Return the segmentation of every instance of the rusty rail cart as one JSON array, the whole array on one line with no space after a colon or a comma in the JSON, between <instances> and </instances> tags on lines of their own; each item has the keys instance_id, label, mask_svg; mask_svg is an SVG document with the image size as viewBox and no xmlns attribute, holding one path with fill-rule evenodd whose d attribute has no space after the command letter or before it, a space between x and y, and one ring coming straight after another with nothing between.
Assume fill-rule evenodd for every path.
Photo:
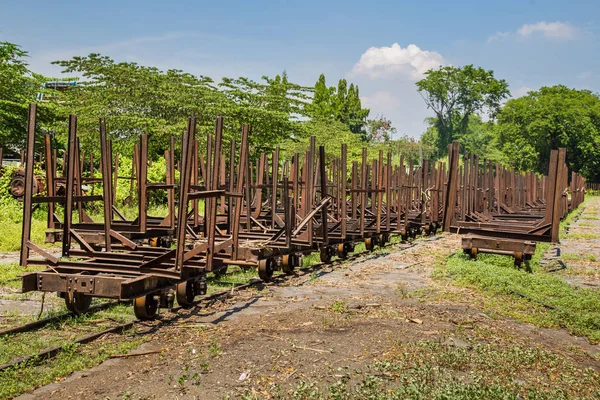
<instances>
[{"instance_id":1,"label":"rusty rail cart","mask_svg":"<svg viewBox=\"0 0 600 400\"><path fill-rule=\"evenodd\" d=\"M176 296L179 305L187 306L206 290L206 273L223 274L229 264L257 268L261 278L267 282L278 267L288 274L301 264L302 256L317 251L324 263L337 256L345 259L357 243L364 242L368 250L384 245L394 233L405 239L422 231L433 233L444 216L444 170L441 166L405 167L403 159L395 166L390 155L379 152L377 159L368 160L365 148L361 160L349 165L346 145L341 146L340 155L328 166L324 147L317 147L313 137L303 157L296 153L289 162L281 160L278 148L271 155L261 154L256 163L250 162L247 125L243 126L239 145L232 139L227 169L223 141L223 119L218 117L214 136L209 134L205 153L201 151L196 135L196 120L190 119L182 137L179 185L175 184L174 138L165 154L167 161L166 182L147 183L148 139L144 134L134 152L134 172L130 180L137 187L138 218L129 222L115 206L115 194L118 178L118 156L113 159L105 121L100 119L100 166L95 177L93 158L89 162L89 176L84 176L84 155L80 152L77 137L77 116L69 117L68 149L63 160L63 176L57 176L57 152L51 148L49 137L45 137L45 156L48 193L43 196L32 191L36 106L31 104L28 121L21 265L43 265L47 269L23 276L23 291L56 291L63 297L69 310L78 313L87 311L93 297L133 300L136 315L140 318L153 318L159 305L168 307ZM48 204L48 228L61 232L62 255L59 259L31 241L31 213L34 204ZM147 213L147 195L150 190L167 190L169 215L163 218L151 218ZM103 210L103 222L94 222L85 211L85 203L101 202ZM102 188L102 194L85 193L83 187L88 184ZM171 249L170 242L155 239L160 237L172 238L177 246ZM31 258L30 251L43 258Z\"/></svg>"},{"instance_id":2,"label":"rusty rail cart","mask_svg":"<svg viewBox=\"0 0 600 400\"><path fill-rule=\"evenodd\" d=\"M572 209L583 201L584 179L573 171L570 185L571 199L568 199L568 170L565 163L566 149L551 150L548 176L540 177L532 173L523 173L485 160L481 163L477 156L468 153L463 156L463 165L459 167L460 151L459 143L449 144L449 174L444 207L444 230L469 235L462 239L462 249L475 260L478 253L490 253L510 255L514 256L516 265L521 265L523 261L528 262L535 252L535 242L557 242L560 220Z\"/></svg>"},{"instance_id":3,"label":"rusty rail cart","mask_svg":"<svg viewBox=\"0 0 600 400\"><path fill-rule=\"evenodd\" d=\"M133 300L135 313L138 318L153 318L160 304L167 305L173 300L169 289L176 287L177 301L182 305L191 304L195 295L206 291L205 274L210 271L215 249L220 245L213 236L203 243L189 248L181 244L174 250L139 246L111 230L109 206L105 206L105 237L112 237L120 241L120 245L112 246L111 241L107 239L104 251L97 251L71 227L73 204L81 199L74 192L74 172L76 159L75 134L76 118L73 114L70 119L69 142L66 164L67 173L66 178L67 188L64 199L63 238L63 257L59 259L38 246L30 240L31 224L31 209L33 202L63 201L55 198L31 196L36 115L36 106L32 105L29 111L26 170L26 186L24 202L23 244L21 252L21 265L46 265L46 270L23 275L23 292L35 290L59 292L65 299L68 309L76 313L84 312L90 305L93 297L114 298L124 300ZM177 210L180 220L185 220L189 199L213 198L222 192L213 190L190 190L189 167L191 143L195 133L196 119L190 119L187 132L183 137L182 177L180 187L180 205ZM185 244L186 224L177 229L178 243ZM110 198L110 185L106 185L101 199L107 203ZM214 225L216 209L211 206L207 222ZM109 151L103 151L103 164L106 168L109 164ZM81 250L71 249L71 238L77 241ZM30 258L30 250L39 255L44 259ZM217 122L217 136L221 135L222 123ZM101 129L101 135L105 135L105 130ZM213 168L218 172L218 164Z\"/></svg>"},{"instance_id":4,"label":"rusty rail cart","mask_svg":"<svg viewBox=\"0 0 600 400\"><path fill-rule=\"evenodd\" d=\"M169 247L175 228L174 207L174 145L172 137L169 151L165 151L166 162L166 182L149 183L147 179L148 157L148 139L146 135L141 135L140 144L135 146L133 161L133 177L118 177L118 155L113 158L111 142L107 140L105 120L100 120L100 147L103 153L100 161L99 176L95 176L93 155L90 154L88 176L84 176L85 155L80 152L78 140L76 136L76 117L70 122L75 139L75 149L70 156L68 150L63 161L63 176L58 176L56 150L52 149L49 135L45 135L45 154L47 195L43 200L48 206L46 242L51 243L61 241L64 231L64 223L56 212L57 206L65 203L67 189L68 161L66 157L71 157L74 167L72 172L75 195L75 205L78 215L78 222L71 221L70 229L74 230L92 246L102 248L106 246L106 232L107 220L110 227L108 234L112 239L121 241L125 238L131 241L138 241L146 239L155 246L159 243ZM131 179L131 190L137 189L138 217L132 221L128 220L116 206L116 191L118 179ZM168 204L168 217L161 218L148 215L147 207L149 191L167 190ZM94 222L86 212L85 203L102 200L105 214L103 222ZM103 195L93 195L93 190L101 185ZM82 190L87 187L93 187L91 195ZM42 197L36 197L36 201L42 201Z\"/></svg>"}]
</instances>

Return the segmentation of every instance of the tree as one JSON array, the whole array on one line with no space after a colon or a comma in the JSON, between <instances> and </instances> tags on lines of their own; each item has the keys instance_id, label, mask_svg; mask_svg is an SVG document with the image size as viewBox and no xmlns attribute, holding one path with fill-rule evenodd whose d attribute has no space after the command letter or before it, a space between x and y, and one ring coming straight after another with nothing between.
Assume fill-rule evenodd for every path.
<instances>
[{"instance_id":1,"label":"tree","mask_svg":"<svg viewBox=\"0 0 600 400\"><path fill-rule=\"evenodd\" d=\"M366 121L366 140L370 142L387 142L391 140L394 133L396 133L396 128L393 127L391 121L382 115L378 115L375 119L371 119Z\"/></svg>"},{"instance_id":2,"label":"tree","mask_svg":"<svg viewBox=\"0 0 600 400\"><path fill-rule=\"evenodd\" d=\"M79 114L78 129L84 147L89 151L97 140L98 117L106 117L110 136L114 141L116 150L129 152L142 133L147 134L153 139L149 141L151 157L159 156L168 146L170 136L180 137L189 117L194 116L198 119L199 140L204 141L207 132L214 132L214 123L217 116L224 116L224 136L226 143L233 137L239 137L242 124L247 123L251 128L250 144L257 147L257 151L270 150L284 138L294 134L303 127L297 120L306 114L304 108L311 89L289 82L286 72L273 78L263 77L261 83L242 77L236 79L225 78L217 85L208 77L193 75L180 70L162 71L154 67L142 66L136 63L116 62L109 57L98 54L91 54L86 57L77 57L56 63L64 68L64 72L81 74L83 78L76 87L64 93L60 101L68 112Z\"/></svg>"},{"instance_id":3,"label":"tree","mask_svg":"<svg viewBox=\"0 0 600 400\"><path fill-rule=\"evenodd\" d=\"M283 152L282 157L289 160L297 151L302 158L309 144L310 136L315 136L318 147L322 145L325 147L328 162L340 156L341 144L345 143L348 147L348 160L360 160L362 148L366 145L359 136L350 131L346 125L338 121L327 121L320 118L302 122L304 128L303 133L295 137L284 140L281 145Z\"/></svg>"},{"instance_id":4,"label":"tree","mask_svg":"<svg viewBox=\"0 0 600 400\"><path fill-rule=\"evenodd\" d=\"M483 122L480 116L476 115L471 115L467 124L466 132L458 134L453 138L461 143L461 149L478 155L483 158L493 161L502 162L506 161L503 153L498 142L498 127L494 121ZM435 148L438 141L437 119L433 117L425 119L429 124L428 128L421 136L421 142Z\"/></svg>"},{"instance_id":5,"label":"tree","mask_svg":"<svg viewBox=\"0 0 600 400\"><path fill-rule=\"evenodd\" d=\"M550 150L565 147L567 151L566 161L570 170L578 171L590 182L600 182L600 96L588 90L571 89L561 85L550 87L543 87L538 91L529 92L528 95L508 101L498 115L499 145L512 166L520 169L533 170L542 173L548 173Z\"/></svg>"},{"instance_id":6,"label":"tree","mask_svg":"<svg viewBox=\"0 0 600 400\"><path fill-rule=\"evenodd\" d=\"M59 100L66 112L78 114L78 132L84 149L94 151L93 144L97 142L98 118L106 117L110 136L114 141L117 152L121 149L131 151L131 142L137 142L140 134L144 133L152 137L150 152L151 156L159 155L168 145L169 136L174 135L179 137L185 126L188 117L195 116L199 117L200 131L205 132L214 127L214 121L225 100L222 94L213 86L210 78L192 75L179 70L169 70L164 72L154 67L141 66L136 63L117 63L109 57L98 54L91 54L86 57L75 57L69 60L54 62L64 68L63 72L80 74L83 78L74 89L65 91Z\"/></svg>"},{"instance_id":7,"label":"tree","mask_svg":"<svg viewBox=\"0 0 600 400\"><path fill-rule=\"evenodd\" d=\"M438 133L436 145L440 156L446 154L448 144L454 140L456 135L465 134L468 130L469 119L471 115L485 113L493 119L498 112L502 101L510 95L506 81L494 78L493 70L487 71L480 67L476 68L471 65L461 67L445 66L425 72L426 77L416 83L418 90L428 107L436 113L436 126Z\"/></svg>"},{"instance_id":8,"label":"tree","mask_svg":"<svg viewBox=\"0 0 600 400\"><path fill-rule=\"evenodd\" d=\"M337 87L327 87L324 74L321 74L314 87L314 93L312 101L308 108L309 114L313 119L328 120L335 120L347 125L350 131L364 136L366 120L369 114L369 109L363 109L360 99L359 92L359 88L352 83L348 86L346 79L339 79Z\"/></svg>"},{"instance_id":9,"label":"tree","mask_svg":"<svg viewBox=\"0 0 600 400\"><path fill-rule=\"evenodd\" d=\"M28 68L25 59L29 54L19 46L8 42L0 42L0 146L4 147L8 145L16 150L22 148L26 135L27 114L28 104L36 100L36 95L39 84Z\"/></svg>"},{"instance_id":10,"label":"tree","mask_svg":"<svg viewBox=\"0 0 600 400\"><path fill-rule=\"evenodd\" d=\"M241 77L237 79L224 78L219 85L229 103L223 111L223 115L229 116L235 132L239 132L243 123L249 124L251 129L250 144L256 146L256 152L267 151L271 150L284 139L302 134L304 128L299 119L306 115L305 108L307 104L308 93L311 89L289 82L285 71L281 76L277 75L273 80L265 76L261 79L266 83L256 82L250 79Z\"/></svg>"}]
</instances>

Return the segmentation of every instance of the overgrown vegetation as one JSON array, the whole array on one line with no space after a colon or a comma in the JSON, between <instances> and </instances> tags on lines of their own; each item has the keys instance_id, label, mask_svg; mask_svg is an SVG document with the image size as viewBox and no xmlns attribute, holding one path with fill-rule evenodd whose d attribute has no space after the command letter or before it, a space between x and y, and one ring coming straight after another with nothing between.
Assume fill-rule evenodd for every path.
<instances>
[{"instance_id":1,"label":"overgrown vegetation","mask_svg":"<svg viewBox=\"0 0 600 400\"><path fill-rule=\"evenodd\" d=\"M395 347L387 351L380 361L376 361L361 368L340 367L331 371L331 375L336 377L332 383L304 379L289 388L283 385L274 384L266 390L272 399L324 400L367 399L401 400L408 399L465 399L533 399L590 399L600 397L600 374L591 369L580 369L566 358L538 348L518 345L506 347L496 344L477 344L467 348L450 347L439 343L425 341L413 343L397 343ZM263 395L249 389L240 397L244 399L263 399Z\"/></svg>"},{"instance_id":2,"label":"overgrown vegetation","mask_svg":"<svg viewBox=\"0 0 600 400\"><path fill-rule=\"evenodd\" d=\"M116 354L124 354L140 345L144 341L143 337L137 337L128 332L124 335L129 335L128 340L106 340L94 346L85 346L74 345L61 352L56 358L38 365L37 361L32 361L30 365L25 364L18 367L0 372L0 399L8 399L63 378L76 371L83 370L98 364Z\"/></svg>"},{"instance_id":3,"label":"overgrown vegetation","mask_svg":"<svg viewBox=\"0 0 600 400\"><path fill-rule=\"evenodd\" d=\"M453 254L448 261L437 266L436 277L444 279L452 279L454 283L481 290L486 295L482 298L486 308L495 314L509 316L518 320L549 328L565 328L575 335L584 336L594 343L600 343L600 292L593 289L574 287L558 276L548 272L540 266L540 260L549 247L548 243L538 243L535 254L530 264L531 272L514 267L512 257L488 254L479 254L476 261L461 252ZM588 202L584 202L561 223L561 234L564 235L565 227L573 221Z\"/></svg>"}]
</instances>

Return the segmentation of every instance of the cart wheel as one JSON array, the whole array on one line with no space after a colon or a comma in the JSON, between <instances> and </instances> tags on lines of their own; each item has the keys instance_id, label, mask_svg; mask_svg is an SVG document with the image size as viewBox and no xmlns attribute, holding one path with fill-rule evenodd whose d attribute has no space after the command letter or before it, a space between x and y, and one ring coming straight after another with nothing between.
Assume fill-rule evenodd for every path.
<instances>
[{"instance_id":1,"label":"cart wheel","mask_svg":"<svg viewBox=\"0 0 600 400\"><path fill-rule=\"evenodd\" d=\"M75 315L79 315L85 313L89 308L91 304L92 300L92 296L87 296L82 293L78 292L66 292L65 295L65 302L67 309Z\"/></svg>"},{"instance_id":2,"label":"cart wheel","mask_svg":"<svg viewBox=\"0 0 600 400\"><path fill-rule=\"evenodd\" d=\"M196 289L195 282L191 281L182 282L177 284L176 295L177 301L179 305L185 308L192 305L196 295Z\"/></svg>"},{"instance_id":3,"label":"cart wheel","mask_svg":"<svg viewBox=\"0 0 600 400\"><path fill-rule=\"evenodd\" d=\"M329 263L331 260L332 256L330 248L326 247L322 247L320 250L320 261L323 263Z\"/></svg>"},{"instance_id":4,"label":"cart wheel","mask_svg":"<svg viewBox=\"0 0 600 400\"><path fill-rule=\"evenodd\" d=\"M366 249L369 251L373 251L375 246L375 242L374 238L365 238L365 241L364 241Z\"/></svg>"},{"instance_id":5,"label":"cart wheel","mask_svg":"<svg viewBox=\"0 0 600 400\"><path fill-rule=\"evenodd\" d=\"M431 233L431 226L429 224L425 224L423 227L424 236L425 235L430 235Z\"/></svg>"},{"instance_id":6,"label":"cart wheel","mask_svg":"<svg viewBox=\"0 0 600 400\"><path fill-rule=\"evenodd\" d=\"M206 295L207 291L207 283L205 278L204 277L194 282L195 291L197 295Z\"/></svg>"},{"instance_id":7,"label":"cart wheel","mask_svg":"<svg viewBox=\"0 0 600 400\"><path fill-rule=\"evenodd\" d=\"M294 260L294 267L296 267L301 268L303 265L303 256L301 255L294 255L293 262Z\"/></svg>"},{"instance_id":8,"label":"cart wheel","mask_svg":"<svg viewBox=\"0 0 600 400\"><path fill-rule=\"evenodd\" d=\"M518 267L522 264L523 260L523 253L518 251L514 253L514 265Z\"/></svg>"},{"instance_id":9,"label":"cart wheel","mask_svg":"<svg viewBox=\"0 0 600 400\"><path fill-rule=\"evenodd\" d=\"M337 246L337 256L342 259L343 259L347 258L348 254L348 249L345 243L339 243Z\"/></svg>"},{"instance_id":10,"label":"cart wheel","mask_svg":"<svg viewBox=\"0 0 600 400\"><path fill-rule=\"evenodd\" d=\"M152 247L158 247L158 238L156 237L152 238L148 238L148 244Z\"/></svg>"},{"instance_id":11,"label":"cart wheel","mask_svg":"<svg viewBox=\"0 0 600 400\"><path fill-rule=\"evenodd\" d=\"M265 259L259 260L258 267L259 278L266 282L270 281L273 275L274 269L274 260L270 258L269 259Z\"/></svg>"},{"instance_id":12,"label":"cart wheel","mask_svg":"<svg viewBox=\"0 0 600 400\"><path fill-rule=\"evenodd\" d=\"M470 252L469 255L471 259L475 260L477 257L478 253L478 249L477 247L473 247Z\"/></svg>"},{"instance_id":13,"label":"cart wheel","mask_svg":"<svg viewBox=\"0 0 600 400\"><path fill-rule=\"evenodd\" d=\"M150 320L155 318L157 314L158 306L158 301L154 298L154 294L150 294L135 298L134 303L134 312L136 317L141 320Z\"/></svg>"},{"instance_id":14,"label":"cart wheel","mask_svg":"<svg viewBox=\"0 0 600 400\"><path fill-rule=\"evenodd\" d=\"M217 276L217 278L221 277L227 273L228 265L224 264L221 268L216 269L212 271L216 278Z\"/></svg>"},{"instance_id":15,"label":"cart wheel","mask_svg":"<svg viewBox=\"0 0 600 400\"><path fill-rule=\"evenodd\" d=\"M401 237L401 239L404 243L405 242L408 240L408 234L405 228L403 229L402 229L400 233Z\"/></svg>"},{"instance_id":16,"label":"cart wheel","mask_svg":"<svg viewBox=\"0 0 600 400\"><path fill-rule=\"evenodd\" d=\"M377 245L381 247L384 247L386 242L385 234L379 234L377 238Z\"/></svg>"},{"instance_id":17,"label":"cart wheel","mask_svg":"<svg viewBox=\"0 0 600 400\"><path fill-rule=\"evenodd\" d=\"M295 259L294 261L295 256L290 254L285 254L287 255L283 255L281 263L282 265L282 271L287 274L292 274L294 271L295 263Z\"/></svg>"}]
</instances>

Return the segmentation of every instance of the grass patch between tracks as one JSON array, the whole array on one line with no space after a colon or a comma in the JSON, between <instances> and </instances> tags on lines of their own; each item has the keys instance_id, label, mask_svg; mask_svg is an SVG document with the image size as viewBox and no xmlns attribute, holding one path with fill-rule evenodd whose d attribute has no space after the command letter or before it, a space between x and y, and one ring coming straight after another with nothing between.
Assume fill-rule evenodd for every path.
<instances>
[{"instance_id":1,"label":"grass patch between tracks","mask_svg":"<svg viewBox=\"0 0 600 400\"><path fill-rule=\"evenodd\" d=\"M132 335L125 340L121 337L132 333L130 332L122 335L112 335L100 343L96 341L90 345L74 345L63 351L54 359L39 364L33 363L0 372L0 399L8 399L50 383L63 380L63 377L67 376L74 372L95 366L114 355L126 353L138 347L146 339Z\"/></svg>"},{"instance_id":2,"label":"grass patch between tracks","mask_svg":"<svg viewBox=\"0 0 600 400\"><path fill-rule=\"evenodd\" d=\"M130 305L122 304L117 304L106 309L78 316L71 316L48 324L41 329L22 333L0 336L0 364L11 362L21 357L34 355L46 349L64 344L88 334L101 331L118 324L134 320L133 312Z\"/></svg>"}]
</instances>

